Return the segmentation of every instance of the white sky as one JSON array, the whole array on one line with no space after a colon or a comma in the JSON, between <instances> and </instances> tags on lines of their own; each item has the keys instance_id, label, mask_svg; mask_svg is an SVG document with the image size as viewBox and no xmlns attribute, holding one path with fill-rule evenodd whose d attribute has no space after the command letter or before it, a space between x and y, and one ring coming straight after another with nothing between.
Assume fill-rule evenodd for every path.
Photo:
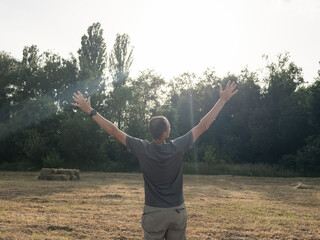
<instances>
[{"instance_id":1,"label":"white sky","mask_svg":"<svg viewBox=\"0 0 320 240\"><path fill-rule=\"evenodd\" d=\"M129 33L134 50L134 62L132 66L132 76L136 76L139 71L150 68L164 76L167 80L184 72L193 72L200 74L208 67L214 67L218 76L223 77L229 72L237 74L246 66L253 72L266 65L261 55L268 54L273 61L279 53L289 52L292 60L303 69L305 80L312 83L320 67L320 0L314 0L165 0L27 0L0 0L0 50L11 53L16 58L21 59L23 47L28 45L34 44L38 46L41 52L51 50L68 59L70 51L77 56L77 51L80 47L82 35L86 34L87 28L95 22L101 22L109 53L111 49L117 33Z\"/></svg>"}]
</instances>

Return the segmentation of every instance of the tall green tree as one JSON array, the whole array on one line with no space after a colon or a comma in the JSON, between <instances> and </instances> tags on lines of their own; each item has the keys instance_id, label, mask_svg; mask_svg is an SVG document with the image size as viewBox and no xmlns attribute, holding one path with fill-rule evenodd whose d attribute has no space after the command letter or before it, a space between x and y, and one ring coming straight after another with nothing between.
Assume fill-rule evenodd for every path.
<instances>
[{"instance_id":1,"label":"tall green tree","mask_svg":"<svg viewBox=\"0 0 320 240\"><path fill-rule=\"evenodd\" d=\"M87 31L87 35L83 35L81 39L81 48L78 50L79 58L80 71L79 76L82 83L81 89L88 92L90 94L98 89L104 88L102 78L105 69L107 65L107 61L106 46L103 36L103 30L99 22L88 27Z\"/></svg>"},{"instance_id":2,"label":"tall green tree","mask_svg":"<svg viewBox=\"0 0 320 240\"><path fill-rule=\"evenodd\" d=\"M124 116L124 120L125 124L128 128L130 134L137 137L145 138L149 137L147 127L146 127L151 116L157 114L161 105L163 100L164 100L163 95L164 89L161 88L166 84L163 78L152 70L146 70L141 72L137 78L133 79L128 79L128 83L130 92L128 95L130 99L127 98L128 102L126 112Z\"/></svg>"},{"instance_id":3,"label":"tall green tree","mask_svg":"<svg viewBox=\"0 0 320 240\"><path fill-rule=\"evenodd\" d=\"M293 62L290 61L290 56L287 54L279 54L277 62L268 63L266 67L268 74L265 78L266 86L260 106L252 114L250 121L252 132L252 136L251 141L255 149L260 156L260 160L266 162L273 164L278 162L281 157L285 152L284 150L289 148L287 146L283 146L288 142L283 138L281 138L281 124L284 123L285 116L289 106L293 102L289 99L293 99L295 92L304 81L302 75L302 69Z\"/></svg>"},{"instance_id":4,"label":"tall green tree","mask_svg":"<svg viewBox=\"0 0 320 240\"><path fill-rule=\"evenodd\" d=\"M41 84L42 80L39 73L41 72L40 59L39 50L36 45L29 46L24 47L23 52L23 56L20 69L19 76L16 80L15 84L14 84L17 90L15 94L15 102L17 103L37 97L41 88Z\"/></svg>"},{"instance_id":5,"label":"tall green tree","mask_svg":"<svg viewBox=\"0 0 320 240\"><path fill-rule=\"evenodd\" d=\"M242 70L240 75L231 79L237 82L237 87L239 91L230 104L226 105L225 108L221 114L224 119L222 122L226 124L224 129L222 130L229 134L225 140L226 144L220 146L226 154L228 154L235 163L254 162L256 157L253 153L252 146L250 141L251 137L250 118L253 112L261 106L261 89L258 83L259 80L256 72L251 72L246 68ZM221 135L225 135L222 131ZM216 119L219 121L222 119ZM218 131L222 128L218 128Z\"/></svg>"},{"instance_id":6,"label":"tall green tree","mask_svg":"<svg viewBox=\"0 0 320 240\"><path fill-rule=\"evenodd\" d=\"M113 48L109 57L109 71L112 78L112 84L114 88L119 88L125 85L127 80L129 76L130 70L133 60L133 49L130 44L130 39L128 35L126 34L117 34L115 42Z\"/></svg>"},{"instance_id":7,"label":"tall green tree","mask_svg":"<svg viewBox=\"0 0 320 240\"><path fill-rule=\"evenodd\" d=\"M70 59L65 59L54 53L50 52L43 53L41 58L43 63L43 73L42 79L45 84L42 88L42 95L47 95L51 97L57 105L61 111L70 108L70 100L72 100L70 97L79 85L80 82L79 77L79 71L76 58L72 54Z\"/></svg>"},{"instance_id":8,"label":"tall green tree","mask_svg":"<svg viewBox=\"0 0 320 240\"><path fill-rule=\"evenodd\" d=\"M17 77L17 73L19 68L19 64L17 60L12 57L8 54L4 52L0 52L0 123L3 123L9 121L11 114L12 110L11 103L10 105L13 95L16 90L14 86L15 82L15 80Z\"/></svg>"},{"instance_id":9,"label":"tall green tree","mask_svg":"<svg viewBox=\"0 0 320 240\"><path fill-rule=\"evenodd\" d=\"M168 103L170 107L175 113L175 109L177 114L173 114L172 117L175 115L172 122L173 125L178 124L177 128L172 128L172 136L177 136L182 134L189 130L194 126L196 117L195 116L196 110L193 106L197 97L195 88L197 81L197 76L193 73L185 72L172 79L168 84L167 90L169 94L169 99Z\"/></svg>"},{"instance_id":10,"label":"tall green tree","mask_svg":"<svg viewBox=\"0 0 320 240\"><path fill-rule=\"evenodd\" d=\"M109 71L112 78L112 82L113 90L109 95L110 100L114 108L114 114L112 114L116 121L119 129L123 127L124 123L123 121L127 108L128 101L131 96L130 92L126 83L128 79L130 71L131 66L133 61L133 49L130 44L130 37L126 34L117 34L114 46L109 57Z\"/></svg>"},{"instance_id":11,"label":"tall green tree","mask_svg":"<svg viewBox=\"0 0 320 240\"><path fill-rule=\"evenodd\" d=\"M310 114L310 118L312 127L316 130L317 134L320 134L320 104L319 106L320 98L320 70L318 70L318 75L315 82L310 87L310 95L309 93L310 99L310 108L308 109ZM320 66L320 61L319 64Z\"/></svg>"},{"instance_id":12,"label":"tall green tree","mask_svg":"<svg viewBox=\"0 0 320 240\"><path fill-rule=\"evenodd\" d=\"M139 75L136 79L132 79L130 83L134 88L134 93L136 97L141 101L138 107L138 111L140 115L140 119L146 124L148 119L155 113L156 109L158 109L162 103L165 90L163 88L165 84L165 80L162 76L149 69L144 71L141 71Z\"/></svg>"}]
</instances>

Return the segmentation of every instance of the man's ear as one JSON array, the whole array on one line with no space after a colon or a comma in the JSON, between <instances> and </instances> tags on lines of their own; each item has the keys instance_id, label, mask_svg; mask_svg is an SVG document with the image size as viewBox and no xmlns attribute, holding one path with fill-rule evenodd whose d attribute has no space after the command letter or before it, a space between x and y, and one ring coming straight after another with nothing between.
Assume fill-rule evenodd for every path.
<instances>
[{"instance_id":1,"label":"man's ear","mask_svg":"<svg viewBox=\"0 0 320 240\"><path fill-rule=\"evenodd\" d=\"M167 135L167 132L165 131L161 134L161 138L164 138L165 139Z\"/></svg>"}]
</instances>

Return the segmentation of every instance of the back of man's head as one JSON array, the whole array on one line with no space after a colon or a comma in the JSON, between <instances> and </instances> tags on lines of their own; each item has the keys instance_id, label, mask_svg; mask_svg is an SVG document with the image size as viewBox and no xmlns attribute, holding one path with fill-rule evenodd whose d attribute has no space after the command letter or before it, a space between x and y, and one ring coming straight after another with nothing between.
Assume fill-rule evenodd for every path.
<instances>
[{"instance_id":1,"label":"back of man's head","mask_svg":"<svg viewBox=\"0 0 320 240\"><path fill-rule=\"evenodd\" d=\"M163 116L153 116L149 122L149 129L154 140L155 139L161 139L162 133L168 131L167 121L169 121Z\"/></svg>"}]
</instances>

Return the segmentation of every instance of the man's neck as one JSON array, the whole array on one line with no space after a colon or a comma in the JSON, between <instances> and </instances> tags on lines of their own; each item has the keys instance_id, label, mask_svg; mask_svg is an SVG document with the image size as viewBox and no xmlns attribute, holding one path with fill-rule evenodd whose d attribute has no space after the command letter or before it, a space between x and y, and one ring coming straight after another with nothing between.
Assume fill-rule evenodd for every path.
<instances>
[{"instance_id":1,"label":"man's neck","mask_svg":"<svg viewBox=\"0 0 320 240\"><path fill-rule=\"evenodd\" d=\"M165 143L165 139L153 139L153 142L157 144L157 145L161 145Z\"/></svg>"}]
</instances>

